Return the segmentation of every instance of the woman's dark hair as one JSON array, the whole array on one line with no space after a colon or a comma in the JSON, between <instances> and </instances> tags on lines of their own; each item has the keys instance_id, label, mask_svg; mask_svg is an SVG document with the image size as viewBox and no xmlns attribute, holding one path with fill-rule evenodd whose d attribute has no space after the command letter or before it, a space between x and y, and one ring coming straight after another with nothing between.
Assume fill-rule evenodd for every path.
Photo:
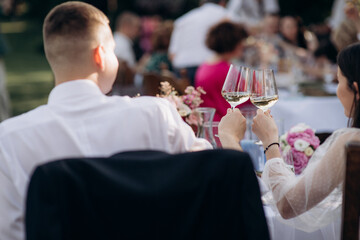
<instances>
[{"instance_id":1,"label":"woman's dark hair","mask_svg":"<svg viewBox=\"0 0 360 240\"><path fill-rule=\"evenodd\" d=\"M248 34L243 26L239 24L228 21L223 21L213 26L209 31L206 38L206 46L210 49L214 51L219 54L225 53L232 52L241 41L248 37Z\"/></svg>"},{"instance_id":2,"label":"woman's dark hair","mask_svg":"<svg viewBox=\"0 0 360 240\"><path fill-rule=\"evenodd\" d=\"M357 90L354 86L355 81L360 87L360 44L356 43L349 46L343 49L339 54L337 59L338 65L343 75L347 80L349 89L351 89L354 93L354 98L352 106L350 112L353 113L351 124L352 127L360 128L360 107L359 100L356 99ZM349 120L348 126L350 123L350 118Z\"/></svg>"}]
</instances>

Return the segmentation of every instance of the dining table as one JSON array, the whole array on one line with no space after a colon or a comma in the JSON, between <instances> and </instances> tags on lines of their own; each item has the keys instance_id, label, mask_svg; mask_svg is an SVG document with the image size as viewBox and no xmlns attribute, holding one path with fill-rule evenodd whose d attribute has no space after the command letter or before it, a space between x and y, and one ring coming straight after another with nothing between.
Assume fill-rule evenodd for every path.
<instances>
[{"instance_id":1,"label":"dining table","mask_svg":"<svg viewBox=\"0 0 360 240\"><path fill-rule=\"evenodd\" d=\"M312 128L318 133L331 133L336 130L347 126L348 120L344 113L344 109L340 101L335 95L336 85L330 85L325 93L328 94L321 94L317 95L315 90L311 95L307 92L303 93L299 92L295 94L287 90L279 89L279 100L271 109L271 113L275 120L279 122L281 126L278 133L282 134L287 131L292 127L299 123L304 123Z\"/></svg>"}]
</instances>

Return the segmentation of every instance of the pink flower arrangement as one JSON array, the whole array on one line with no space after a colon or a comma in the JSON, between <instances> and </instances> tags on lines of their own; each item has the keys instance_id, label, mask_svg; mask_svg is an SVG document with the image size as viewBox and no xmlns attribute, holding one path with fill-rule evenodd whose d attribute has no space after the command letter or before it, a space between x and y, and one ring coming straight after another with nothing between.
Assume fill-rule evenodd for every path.
<instances>
[{"instance_id":1,"label":"pink flower arrangement","mask_svg":"<svg viewBox=\"0 0 360 240\"><path fill-rule=\"evenodd\" d=\"M320 144L319 138L315 135L315 131L308 126L302 123L301 123L291 128L287 133L286 133L280 137L280 146L282 154L284 157L291 153L293 161L295 174L300 174L307 165L309 160L313 154Z\"/></svg>"},{"instance_id":2,"label":"pink flower arrangement","mask_svg":"<svg viewBox=\"0 0 360 240\"><path fill-rule=\"evenodd\" d=\"M202 102L201 95L206 93L201 87L197 87L196 89L192 86L188 86L185 90L186 95L179 96L178 92L171 86L169 82L165 81L160 83L161 84L160 89L160 93L156 96L168 99L176 108L181 116L183 117L188 124L193 125L191 124L197 125L198 120L198 116L195 114L193 110L198 107Z\"/></svg>"}]
</instances>

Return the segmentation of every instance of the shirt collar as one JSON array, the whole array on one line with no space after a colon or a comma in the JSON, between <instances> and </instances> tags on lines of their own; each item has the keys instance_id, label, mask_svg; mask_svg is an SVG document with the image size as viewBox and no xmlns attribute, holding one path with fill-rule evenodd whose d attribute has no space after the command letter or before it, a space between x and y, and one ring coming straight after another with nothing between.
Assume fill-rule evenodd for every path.
<instances>
[{"instance_id":1,"label":"shirt collar","mask_svg":"<svg viewBox=\"0 0 360 240\"><path fill-rule=\"evenodd\" d=\"M63 102L73 98L76 96L93 95L95 95L104 96L99 87L93 81L85 79L81 79L79 80L74 80L62 83L58 85L50 92L48 100L48 104L54 104Z\"/></svg>"}]
</instances>

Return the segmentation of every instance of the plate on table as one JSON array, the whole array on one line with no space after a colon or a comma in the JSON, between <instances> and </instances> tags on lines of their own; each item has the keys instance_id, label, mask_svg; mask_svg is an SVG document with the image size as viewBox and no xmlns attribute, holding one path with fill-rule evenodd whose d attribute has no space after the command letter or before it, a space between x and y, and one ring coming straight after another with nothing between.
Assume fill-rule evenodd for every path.
<instances>
[{"instance_id":1,"label":"plate on table","mask_svg":"<svg viewBox=\"0 0 360 240\"><path fill-rule=\"evenodd\" d=\"M302 82L304 83L299 83L299 92L300 92L305 96L335 96L336 94L336 89L335 91L332 89L327 88L323 83L317 82Z\"/></svg>"}]
</instances>

